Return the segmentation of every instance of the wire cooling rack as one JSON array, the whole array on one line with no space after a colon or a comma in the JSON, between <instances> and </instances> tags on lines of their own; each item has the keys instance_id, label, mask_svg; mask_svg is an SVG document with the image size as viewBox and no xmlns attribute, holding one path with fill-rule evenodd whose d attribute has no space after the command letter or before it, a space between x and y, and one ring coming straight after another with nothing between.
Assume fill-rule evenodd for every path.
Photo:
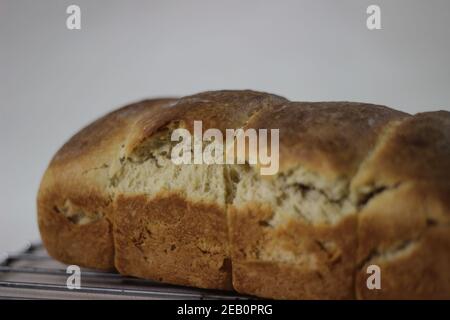
<instances>
[{"instance_id":1,"label":"wire cooling rack","mask_svg":"<svg viewBox=\"0 0 450 320\"><path fill-rule=\"evenodd\" d=\"M21 252L0 256L0 299L140 299L247 299L248 297L238 295L234 292L201 289L164 284L152 281L123 276L117 273L99 271L81 268L81 289L68 289L66 284L67 278L71 275L66 272L67 266L50 258L40 243L30 244Z\"/></svg>"}]
</instances>

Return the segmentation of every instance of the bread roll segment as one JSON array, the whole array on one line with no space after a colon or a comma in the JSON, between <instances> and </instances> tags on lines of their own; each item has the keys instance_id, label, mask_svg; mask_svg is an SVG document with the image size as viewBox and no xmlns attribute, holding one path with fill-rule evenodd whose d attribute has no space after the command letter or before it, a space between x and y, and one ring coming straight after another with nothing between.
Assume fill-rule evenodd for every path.
<instances>
[{"instance_id":1,"label":"bread roll segment","mask_svg":"<svg viewBox=\"0 0 450 320\"><path fill-rule=\"evenodd\" d=\"M63 262L93 268L116 269L123 274L171 283L205 288L232 289L259 297L297 299L319 299L450 298L450 240L449 227L450 205L450 114L443 111L412 116L383 106L345 102L292 102L275 95L247 90L243 91L212 91L178 99L160 99L143 101L112 112L82 130L60 149L51 162L42 180L38 196L38 221L44 245L52 256ZM194 121L202 121L203 129L217 128L225 135L225 129L279 129L279 172L272 176L261 176L257 167L246 164L200 164L176 165L169 159L174 143L169 139L174 129L184 128L192 132ZM375 263L381 267L381 290L368 290L366 267Z\"/></svg>"},{"instance_id":2,"label":"bread roll segment","mask_svg":"<svg viewBox=\"0 0 450 320\"><path fill-rule=\"evenodd\" d=\"M260 296L293 299L349 299L354 297L354 273L357 244L357 205L350 199L349 188L350 182L366 155L375 145L378 134L392 121L403 118L405 114L381 106L341 102L305 103L293 102L266 111L248 123L248 127L265 128L280 127L280 173L271 179L262 179L250 169L242 171L234 200L229 209L233 268L233 283L236 290ZM252 231L247 233L250 225Z\"/></svg>"},{"instance_id":3,"label":"bread roll segment","mask_svg":"<svg viewBox=\"0 0 450 320\"><path fill-rule=\"evenodd\" d=\"M359 211L356 289L357 298L365 299L381 298L404 299L412 298L423 299L450 299L450 217L450 113L441 111L421 113L397 123L383 135L352 181L351 189L354 197L364 200L365 205ZM366 266L371 264L379 265L382 271L382 290L368 290L365 284Z\"/></svg>"},{"instance_id":4,"label":"bread roll segment","mask_svg":"<svg viewBox=\"0 0 450 320\"><path fill-rule=\"evenodd\" d=\"M185 128L192 132L193 121L202 121L204 130L215 127L225 134L225 129L242 127L255 112L279 103L286 102L284 98L272 95L248 91L243 92L226 91L205 93L181 99L159 115L165 122L155 122L153 117L145 117L136 123L133 139L129 141L135 148L129 148L120 172L114 177L116 198L114 212L115 258L116 268L123 274L154 279L170 283L208 288L231 289L231 269L226 212L228 195L226 186L227 174L225 165L205 164L174 165L170 158L172 145L170 139L172 130L179 127Z\"/></svg>"},{"instance_id":5,"label":"bread roll segment","mask_svg":"<svg viewBox=\"0 0 450 320\"><path fill-rule=\"evenodd\" d=\"M171 99L156 99L141 102L124 107L108 114L94 122L73 136L55 155L51 161L42 179L39 190L37 203L38 213L38 222L43 242L50 255L65 263L100 269L114 269L114 249L111 220L113 213L112 209L113 195L111 188L110 173L119 159L118 155L121 147L125 142L135 121L153 109L171 102Z\"/></svg>"}]
</instances>

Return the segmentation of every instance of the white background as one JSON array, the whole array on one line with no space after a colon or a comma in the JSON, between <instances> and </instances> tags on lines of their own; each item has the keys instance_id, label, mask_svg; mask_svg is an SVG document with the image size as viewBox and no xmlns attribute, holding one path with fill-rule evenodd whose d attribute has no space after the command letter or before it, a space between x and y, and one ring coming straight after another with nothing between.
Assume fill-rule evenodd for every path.
<instances>
[{"instance_id":1,"label":"white background","mask_svg":"<svg viewBox=\"0 0 450 320\"><path fill-rule=\"evenodd\" d=\"M450 110L450 1L384 1L344 0L278 1L205 1L92 1L0 0L0 136L1 146L0 169L0 252L18 249L27 240L38 239L35 212L35 198L41 176L54 152L78 129L107 111L133 101L149 97L183 95L211 89L249 88L277 93L293 100L353 100L385 104L411 113L440 109ZM373 3L381 5L383 30L369 31L366 27L366 7ZM71 4L80 5L82 12L82 31L66 30L66 7Z\"/></svg>"}]
</instances>

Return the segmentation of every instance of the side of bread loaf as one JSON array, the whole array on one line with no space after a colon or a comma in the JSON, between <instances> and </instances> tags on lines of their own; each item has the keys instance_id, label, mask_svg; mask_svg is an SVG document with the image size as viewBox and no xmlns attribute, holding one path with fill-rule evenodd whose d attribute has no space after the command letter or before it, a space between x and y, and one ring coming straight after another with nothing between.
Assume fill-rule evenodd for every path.
<instances>
[{"instance_id":1,"label":"side of bread loaf","mask_svg":"<svg viewBox=\"0 0 450 320\"><path fill-rule=\"evenodd\" d=\"M450 298L450 279L447 271L450 265L450 193L450 133L450 116L447 111L410 116L383 106L343 102L325 102L311 103L291 102L279 96L253 91L213 91L177 99L163 99L144 101L118 110L98 120L78 133L56 153L43 178L38 197L38 220L44 244L53 257L67 263L102 269L116 268L122 274L205 288L231 289L263 297L297 299ZM175 165L170 158L174 143L170 138L174 129L184 128L192 132L194 121L202 121L203 129L216 128L224 134L226 129L280 129L279 172L272 176L261 176L256 166L245 164L201 164ZM382 289L373 291L366 288L366 267L371 264L379 264L382 274Z\"/></svg>"}]
</instances>

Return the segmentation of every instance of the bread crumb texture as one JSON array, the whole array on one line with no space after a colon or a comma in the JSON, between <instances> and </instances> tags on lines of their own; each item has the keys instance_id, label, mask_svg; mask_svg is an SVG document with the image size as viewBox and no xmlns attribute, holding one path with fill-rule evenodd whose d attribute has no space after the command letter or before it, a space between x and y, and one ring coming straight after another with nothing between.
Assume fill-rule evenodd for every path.
<instances>
[{"instance_id":1,"label":"bread crumb texture","mask_svg":"<svg viewBox=\"0 0 450 320\"><path fill-rule=\"evenodd\" d=\"M50 255L63 262L94 268L115 269L124 274L170 283L206 288L233 289L241 293L278 299L450 299L450 112L441 111L410 115L383 106L349 102L292 102L275 95L247 90L243 91L212 91L178 99L159 99L143 101L112 112L82 130L68 141L53 158L42 180L38 196L38 220L43 241ZM197 164L175 165L171 160L173 130L183 128L193 132L193 120L202 121L203 129L217 128L225 135L225 129L279 129L279 172L271 176L261 176L257 166L246 164ZM381 271L381 290L369 290L366 285L368 265L377 264Z\"/></svg>"}]
</instances>

